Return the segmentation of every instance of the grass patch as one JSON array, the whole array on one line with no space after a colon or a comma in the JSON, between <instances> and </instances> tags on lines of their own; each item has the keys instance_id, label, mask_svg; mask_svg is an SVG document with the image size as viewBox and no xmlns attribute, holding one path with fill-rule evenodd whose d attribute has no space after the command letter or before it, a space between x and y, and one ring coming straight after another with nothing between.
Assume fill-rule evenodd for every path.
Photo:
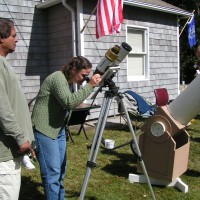
<instances>
[{"instance_id":1,"label":"grass patch","mask_svg":"<svg viewBox=\"0 0 200 200\"><path fill-rule=\"evenodd\" d=\"M114 151L108 151L104 149L103 145L101 145L96 159L97 167L92 170L85 196L85 200L126 200L135 199L140 200L151 199L151 196L149 188L147 184L133 183L135 184L129 183L128 179L129 173L137 173L137 160L131 150L129 145L125 146ZM189 193L183 193L173 187L153 186L154 193L157 200L194 200L199 199L200 193L200 157L199 159L200 151L200 120L198 116L190 127L187 130L190 135L190 152L188 170L179 178L189 186ZM86 130L90 140L86 140L83 133L76 135L77 131L76 129L72 129L72 133L75 143L67 142L68 149L67 152L68 163L67 174L64 182L66 190L66 195L67 199L74 200L78 200L86 171L86 164L90 151L91 150L86 147L92 143L92 141L94 130ZM35 162L36 168L34 171L29 171L23 168L22 169L22 183L20 195L20 200L32 200L37 199L41 200L44 199L43 189L41 183L39 168L39 164ZM130 132L125 130L115 130L114 128L111 130L105 130L103 137L113 139L116 141L115 145L119 145L129 141L132 139Z\"/></svg>"}]
</instances>

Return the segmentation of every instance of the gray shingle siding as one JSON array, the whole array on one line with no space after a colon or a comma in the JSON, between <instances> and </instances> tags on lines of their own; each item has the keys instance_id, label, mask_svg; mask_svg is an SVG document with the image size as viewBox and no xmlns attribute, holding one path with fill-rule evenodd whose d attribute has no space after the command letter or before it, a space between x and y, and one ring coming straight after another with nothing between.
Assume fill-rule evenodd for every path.
<instances>
[{"instance_id":1,"label":"gray shingle siding","mask_svg":"<svg viewBox=\"0 0 200 200\"><path fill-rule=\"evenodd\" d=\"M23 87L28 101L30 101L37 93L39 89L41 79L47 75L48 71L47 65L48 63L48 58L46 53L47 47L45 31L45 27L43 26L44 18L43 13L35 10L35 5L41 0L30 1L26 0L8 0L4 1L0 0L0 16L12 19L15 24L18 38L18 42L17 47L15 53L8 55L8 59L16 72L20 75L22 86Z\"/></svg>"},{"instance_id":2,"label":"gray shingle siding","mask_svg":"<svg viewBox=\"0 0 200 200\"><path fill-rule=\"evenodd\" d=\"M48 9L48 35L49 43L48 41L49 67L50 73L56 70L60 69L60 68L63 64L68 62L69 58L73 57L72 56L72 39L71 15L69 11L61 4L58 4Z\"/></svg>"}]
</instances>

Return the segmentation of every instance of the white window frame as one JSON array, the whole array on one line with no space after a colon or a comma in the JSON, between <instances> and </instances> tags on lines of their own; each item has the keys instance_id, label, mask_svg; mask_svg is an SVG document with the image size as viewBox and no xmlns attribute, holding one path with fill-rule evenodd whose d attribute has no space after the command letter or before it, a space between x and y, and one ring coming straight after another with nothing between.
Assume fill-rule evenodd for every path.
<instances>
[{"instance_id":1,"label":"white window frame","mask_svg":"<svg viewBox=\"0 0 200 200\"><path fill-rule=\"evenodd\" d=\"M127 39L126 39L128 44L129 44L128 33L128 29L131 29L144 31L144 51L142 52L138 52L134 51L134 45L132 46L132 50L129 54L127 58L127 81L136 81L149 80L149 28L147 27L131 25L126 25L126 31ZM143 72L144 72L143 75L130 75L129 70L129 58L134 55L144 55Z\"/></svg>"}]
</instances>

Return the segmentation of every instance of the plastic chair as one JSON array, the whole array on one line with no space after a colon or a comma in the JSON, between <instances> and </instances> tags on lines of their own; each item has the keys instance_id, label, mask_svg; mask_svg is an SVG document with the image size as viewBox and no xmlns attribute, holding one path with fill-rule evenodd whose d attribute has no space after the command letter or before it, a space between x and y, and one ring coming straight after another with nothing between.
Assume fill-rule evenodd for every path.
<instances>
[{"instance_id":1,"label":"plastic chair","mask_svg":"<svg viewBox=\"0 0 200 200\"><path fill-rule=\"evenodd\" d=\"M163 106L167 105L169 102L169 97L168 92L166 88L158 88L154 90L154 92L156 100L156 106L160 107Z\"/></svg>"},{"instance_id":2,"label":"plastic chair","mask_svg":"<svg viewBox=\"0 0 200 200\"><path fill-rule=\"evenodd\" d=\"M150 117L154 114L155 109L154 105L153 105L145 100L143 97L136 93L130 90L128 90L123 93L124 98L124 102L125 106L126 107L130 118L135 127L135 131L137 128L138 122L141 121L143 122L146 119ZM118 104L118 111L121 115L125 122L126 122L126 117L124 114L120 104Z\"/></svg>"}]
</instances>

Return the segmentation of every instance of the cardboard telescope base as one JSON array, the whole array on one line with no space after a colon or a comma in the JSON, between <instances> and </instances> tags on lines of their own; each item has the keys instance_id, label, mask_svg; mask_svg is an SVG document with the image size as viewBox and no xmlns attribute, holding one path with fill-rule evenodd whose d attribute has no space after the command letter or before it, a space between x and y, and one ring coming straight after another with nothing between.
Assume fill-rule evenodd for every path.
<instances>
[{"instance_id":1,"label":"cardboard telescope base","mask_svg":"<svg viewBox=\"0 0 200 200\"><path fill-rule=\"evenodd\" d=\"M182 182L180 178L176 178L175 180L171 182L157 179L149 177L150 181L152 185L159 185L169 187L175 187L181 191L181 192L186 193L188 192L188 185L187 185L183 182ZM129 174L129 182L132 183L147 183L146 177L143 174L139 175L133 174Z\"/></svg>"},{"instance_id":2,"label":"cardboard telescope base","mask_svg":"<svg viewBox=\"0 0 200 200\"><path fill-rule=\"evenodd\" d=\"M190 146L188 133L184 130L185 126L176 121L170 114L167 106L162 106L164 107L159 107L153 116L147 120L145 124L141 128L142 133L139 137L139 145L146 168L148 173L151 178L158 179L160 183L161 180L168 183L172 182L176 183L178 178L178 185L185 185L180 183L179 176L183 174L187 169L188 165L189 151L189 146ZM138 172L143 173L138 160L137 169ZM180 186L184 188L183 191L187 191L186 186Z\"/></svg>"}]
</instances>

